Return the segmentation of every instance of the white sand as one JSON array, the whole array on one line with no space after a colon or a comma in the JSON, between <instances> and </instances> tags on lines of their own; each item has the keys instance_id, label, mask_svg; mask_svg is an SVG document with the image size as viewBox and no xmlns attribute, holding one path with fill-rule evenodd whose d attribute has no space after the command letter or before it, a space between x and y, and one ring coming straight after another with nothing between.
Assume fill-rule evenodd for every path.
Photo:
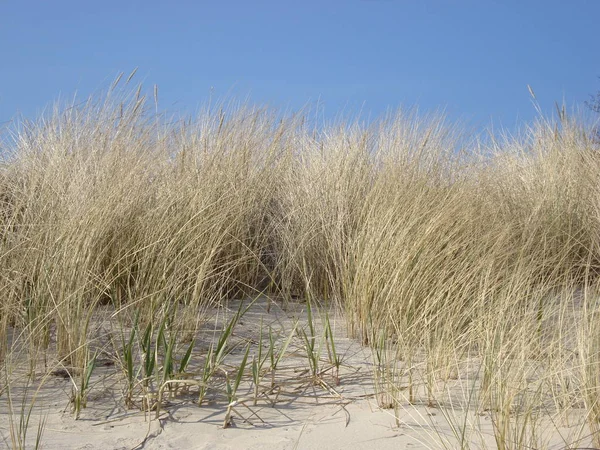
<instances>
[{"instance_id":1,"label":"white sand","mask_svg":"<svg viewBox=\"0 0 600 450\"><path fill-rule=\"evenodd\" d=\"M453 417L454 423L472 423L479 431L466 436L472 448L495 448L492 422L489 413L478 415L470 413L466 422L462 411L444 411L421 404L410 405L406 402L397 412L397 419L392 409L380 409L377 404L373 379L373 362L370 350L345 336L345 322L339 317L335 317L335 328L337 352L344 355L344 365L340 374L341 383L337 387L330 371L321 376L326 386L313 384L307 374L308 362L299 338L294 339L277 377L277 383L281 389L274 405L275 393L262 396L255 407L251 400L235 407L232 427L222 429L227 403L223 396L208 394L209 403L197 407L197 387L191 387L188 394L181 394L164 402L159 419L154 419L154 411L146 415L139 409L124 410L122 376L117 366L97 367L94 373L87 408L83 409L79 420L74 420L69 399L72 384L70 379L56 376L49 377L40 392L31 418L28 443L33 443L40 417L46 418L42 448L49 449L306 449L377 449L460 448L446 416ZM258 339L260 317L264 317L264 325L290 333L297 318L305 324L306 316L303 304L291 305L286 312L277 306L266 313L266 301L253 306L236 329L234 340ZM1 445L10 445L9 418L6 394L0 397L0 432L5 441ZM549 424L548 447L557 449L565 447L553 424ZM250 377L246 376L238 393L243 398L252 398ZM15 384L12 388L14 409L18 410L22 391ZM322 367L328 367L327 350L322 348ZM240 357L241 345L230 358L233 365ZM565 436L575 432L567 426L559 428ZM270 382L268 375L263 382L265 392Z\"/></svg>"}]
</instances>

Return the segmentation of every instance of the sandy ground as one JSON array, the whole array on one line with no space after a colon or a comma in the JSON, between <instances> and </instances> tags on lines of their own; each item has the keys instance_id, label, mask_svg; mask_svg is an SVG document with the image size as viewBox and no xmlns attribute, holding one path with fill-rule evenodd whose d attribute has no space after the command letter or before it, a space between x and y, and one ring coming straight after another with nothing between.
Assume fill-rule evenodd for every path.
<instances>
[{"instance_id":1,"label":"sandy ground","mask_svg":"<svg viewBox=\"0 0 600 450\"><path fill-rule=\"evenodd\" d=\"M337 387L331 371L326 371L321 378L323 383L316 383L308 374L308 361L299 337L294 337L277 375L278 392L264 388L256 406L252 400L252 386L249 376L245 377L238 392L241 401L234 409L231 427L223 428L227 402L222 396L209 394L203 407L197 407L197 386L165 400L157 420L154 411L146 414L138 408L125 409L123 399L123 377L116 364L101 359L94 373L87 406L76 421L73 416L69 399L72 383L68 377L49 376L40 391L32 414L27 442L33 444L40 417L45 419L42 449L288 449L380 449L459 448L453 423L467 424L467 429L476 428L480 431L466 436L471 448L496 448L491 417L488 413L466 415L459 411L445 411L422 404L406 405L396 410L379 408L373 379L374 367L370 349L347 337L344 320L338 315L331 315L337 352L343 356L343 365L340 372L340 383ZM301 327L306 324L306 309L304 304L289 305L285 310L278 305L272 306L267 314L267 300L256 303L246 314L236 328L234 338L242 342L257 342L260 321L282 331L279 341L289 334L297 320ZM6 394L0 397L0 444L10 448L9 415ZM23 391L15 384L12 388L14 411L18 412ZM548 433L548 447L557 449L566 448L561 440ZM241 346L229 357L232 364L241 359ZM327 353L323 346L321 366L328 368ZM566 437L574 431L565 426L562 432ZM104 321L105 333L110 334L110 323ZM544 434L543 425L537 433ZM317 330L322 329L318 319Z\"/></svg>"}]
</instances>

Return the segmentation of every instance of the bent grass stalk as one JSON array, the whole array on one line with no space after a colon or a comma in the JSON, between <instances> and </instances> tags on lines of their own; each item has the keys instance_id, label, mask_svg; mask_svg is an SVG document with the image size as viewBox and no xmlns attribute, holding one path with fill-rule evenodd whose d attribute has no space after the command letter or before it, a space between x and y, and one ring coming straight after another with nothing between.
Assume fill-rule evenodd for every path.
<instances>
[{"instance_id":1,"label":"bent grass stalk","mask_svg":"<svg viewBox=\"0 0 600 450\"><path fill-rule=\"evenodd\" d=\"M228 346L228 342L232 335L235 327L240 319L247 310L248 306L244 311L242 302L241 301L237 311L229 321L219 335L219 338L216 345L212 341L205 359L198 401L198 405L201 405L206 394L208 382L223 363L226 356L231 350Z\"/></svg>"},{"instance_id":2,"label":"bent grass stalk","mask_svg":"<svg viewBox=\"0 0 600 450\"><path fill-rule=\"evenodd\" d=\"M308 335L304 327L297 330L304 343L304 347L309 364L310 375L316 384L318 382L320 375L320 362L321 356L322 340L317 337L310 297L308 295L306 305L307 317Z\"/></svg>"},{"instance_id":3,"label":"bent grass stalk","mask_svg":"<svg viewBox=\"0 0 600 450\"><path fill-rule=\"evenodd\" d=\"M271 384L271 389L274 389L276 385L275 381L276 377L276 372L282 359L286 353L288 348L294 337L298 328L298 322L296 322L292 328L292 329L283 343L278 349L276 349L275 340L271 327L269 327L269 356L270 362Z\"/></svg>"},{"instance_id":4,"label":"bent grass stalk","mask_svg":"<svg viewBox=\"0 0 600 450\"><path fill-rule=\"evenodd\" d=\"M136 316L133 326L130 331L129 338L125 340L122 323L120 333L121 333L122 359L122 366L126 376L126 380L125 403L127 408L133 407L133 393L137 380L137 372L134 367L134 342L136 335L136 331L138 324L139 315Z\"/></svg>"},{"instance_id":5,"label":"bent grass stalk","mask_svg":"<svg viewBox=\"0 0 600 450\"><path fill-rule=\"evenodd\" d=\"M340 368L342 364L343 360L342 356L337 353L335 345L335 338L332 329L328 310L325 313L325 337L327 348L329 360L332 365L334 369L333 377L335 386L336 385L337 387L340 383Z\"/></svg>"},{"instance_id":6,"label":"bent grass stalk","mask_svg":"<svg viewBox=\"0 0 600 450\"><path fill-rule=\"evenodd\" d=\"M259 332L258 347L257 354L253 355L251 366L252 378L254 389L254 395L253 404L256 405L259 397L260 384L264 376L264 371L263 367L273 350L270 347L263 356L263 318L261 317ZM273 345L272 339L269 344Z\"/></svg>"},{"instance_id":7,"label":"bent grass stalk","mask_svg":"<svg viewBox=\"0 0 600 450\"><path fill-rule=\"evenodd\" d=\"M75 379L71 376L72 385L73 383L72 393L73 413L76 420L80 418L80 414L82 409L87 407L87 397L90 386L91 377L94 370L97 358L97 353L94 353L94 356L90 358L88 356L85 366L80 370L79 379L79 384L76 383Z\"/></svg>"},{"instance_id":8,"label":"bent grass stalk","mask_svg":"<svg viewBox=\"0 0 600 450\"><path fill-rule=\"evenodd\" d=\"M14 450L24 450L29 447L27 440L32 414L34 410L39 390L43 385L43 381L36 391L28 405L27 402L31 379L30 375L23 391L19 410L15 413L14 406L14 400L11 391L10 382L6 380L7 387L6 392L7 396L10 442L10 447ZM47 418L39 418L35 442L33 448L37 449L41 448L42 440ZM6 438L2 435L2 439L6 442ZM18 420L15 420L15 416L18 416Z\"/></svg>"},{"instance_id":9,"label":"bent grass stalk","mask_svg":"<svg viewBox=\"0 0 600 450\"><path fill-rule=\"evenodd\" d=\"M249 352L250 348L250 344L248 344L245 351L244 355L239 367L233 384L231 382L228 371L225 371L226 381L226 390L228 403L226 412L223 424L223 428L226 428L231 425L231 415L233 408L237 402L237 391L241 382L245 370Z\"/></svg>"}]
</instances>

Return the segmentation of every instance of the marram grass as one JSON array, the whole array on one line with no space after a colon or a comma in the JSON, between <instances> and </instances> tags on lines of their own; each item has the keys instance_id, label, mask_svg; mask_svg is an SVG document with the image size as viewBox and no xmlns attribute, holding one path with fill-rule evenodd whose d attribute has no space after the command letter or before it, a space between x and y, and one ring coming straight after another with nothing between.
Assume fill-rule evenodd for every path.
<instances>
[{"instance_id":1,"label":"marram grass","mask_svg":"<svg viewBox=\"0 0 600 450\"><path fill-rule=\"evenodd\" d=\"M106 97L56 110L40 120L16 125L1 154L7 155L0 168L0 357L4 364L0 396L9 393L16 355L25 356L30 377L62 367L72 379L75 416L85 407L93 368L100 354L108 354L124 372L124 403L132 407L135 395L143 396L142 408L160 410L162 396L197 386L201 404L217 372L226 371L227 423L241 397L238 391L244 380L252 380L255 405L264 376L271 372L271 399L275 385L275 366L293 341L305 348L312 382L323 383L323 370L335 373L332 384L338 385L343 358L336 353L328 315L323 330L315 330L312 319L322 307L343 310L351 336L376 349L375 386L395 411L422 401L441 408L455 431L456 442L467 449L477 428L455 415L456 408L491 411L497 448L549 447L539 429L545 415L566 417L577 407L586 411L582 432L564 446L586 441L600 447L598 288L600 262L600 157L590 129L563 114L557 122L541 119L522 136L486 145L472 143L440 118L400 112L369 125L360 124L309 126L302 117L280 117L267 109L248 106L208 108L194 120L169 123L151 113L141 90L112 89ZM242 365L225 371L224 362L235 321L220 331L219 348L203 343L214 353L197 363L210 309L228 307L233 300L266 296L276 301L307 300L310 327L287 330L284 344L276 344L272 330L260 327L259 349L244 344ZM459 406L445 396L443 387L461 379L466 366L475 371L477 382L465 391ZM103 340L96 321L101 309L121 328L117 340ZM15 448L22 446L27 431L14 425L8 439ZM206 369L196 377L188 371L195 364Z\"/></svg>"}]
</instances>

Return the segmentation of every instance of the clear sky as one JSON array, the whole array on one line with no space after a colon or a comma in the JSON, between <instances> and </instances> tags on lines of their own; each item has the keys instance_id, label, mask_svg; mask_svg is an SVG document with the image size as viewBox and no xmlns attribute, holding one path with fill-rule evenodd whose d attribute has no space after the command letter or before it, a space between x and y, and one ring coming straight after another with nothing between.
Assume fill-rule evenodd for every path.
<instances>
[{"instance_id":1,"label":"clear sky","mask_svg":"<svg viewBox=\"0 0 600 450\"><path fill-rule=\"evenodd\" d=\"M11 120L17 113L32 118L59 97L85 96L107 87L117 74L139 67L136 77L148 86L159 85L161 107L173 112L194 113L210 96L248 98L253 102L294 110L320 101L326 117L334 117L337 113L362 110L364 116L377 115L400 106L418 106L423 112L444 108L451 118L479 127L492 123L512 128L518 121L531 120L536 115L526 85L531 85L543 108L550 111L556 101L579 106L600 87L600 0L431 0L173 1L52 1L0 0L0 124Z\"/></svg>"}]
</instances>

